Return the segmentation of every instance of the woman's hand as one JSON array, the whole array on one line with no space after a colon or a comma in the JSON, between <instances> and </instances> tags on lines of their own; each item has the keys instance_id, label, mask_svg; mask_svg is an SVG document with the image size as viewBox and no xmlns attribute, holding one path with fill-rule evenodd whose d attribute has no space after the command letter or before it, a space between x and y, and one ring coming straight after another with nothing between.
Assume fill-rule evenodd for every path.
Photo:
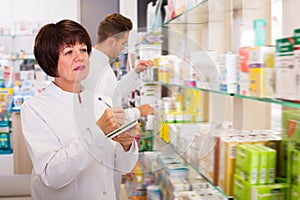
<instances>
[{"instance_id":1,"label":"woman's hand","mask_svg":"<svg viewBox=\"0 0 300 200\"><path fill-rule=\"evenodd\" d=\"M123 147L124 151L128 151L130 149L131 145L135 138L135 136L137 132L138 125L136 125L136 126L117 136L113 138L113 140L120 143Z\"/></svg>"},{"instance_id":2,"label":"woman's hand","mask_svg":"<svg viewBox=\"0 0 300 200\"><path fill-rule=\"evenodd\" d=\"M125 114L124 110L120 107L113 107L105 110L101 117L100 117L96 123L100 129L104 132L105 135L114 130L124 123L125 119Z\"/></svg>"}]
</instances>

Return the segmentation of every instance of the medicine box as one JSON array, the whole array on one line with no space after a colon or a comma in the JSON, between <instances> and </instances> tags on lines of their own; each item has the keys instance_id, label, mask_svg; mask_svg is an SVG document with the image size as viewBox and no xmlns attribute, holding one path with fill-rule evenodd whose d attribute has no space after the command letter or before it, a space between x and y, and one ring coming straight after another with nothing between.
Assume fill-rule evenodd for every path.
<instances>
[{"instance_id":1,"label":"medicine box","mask_svg":"<svg viewBox=\"0 0 300 200\"><path fill-rule=\"evenodd\" d=\"M244 138L244 139L237 134L229 134L225 135L226 133L221 133L224 134L220 139L219 154L218 159L219 157L219 165L218 169L219 169L217 185L223 190L226 195L231 196L233 195L233 180L236 168L236 155L237 145L251 143L251 142Z\"/></svg>"},{"instance_id":2,"label":"medicine box","mask_svg":"<svg viewBox=\"0 0 300 200\"><path fill-rule=\"evenodd\" d=\"M235 174L239 175L242 179L251 184L257 184L258 182L258 169L260 158L260 156L259 152L247 144L242 144L244 145L239 145L237 146L236 155L236 167Z\"/></svg>"},{"instance_id":3,"label":"medicine box","mask_svg":"<svg viewBox=\"0 0 300 200\"><path fill-rule=\"evenodd\" d=\"M257 144L259 145L253 144L255 145L249 145L251 148L259 152L259 157L258 174L258 179L257 184L260 185L265 184L267 183L268 159L268 153L262 146L262 145Z\"/></svg>"},{"instance_id":4,"label":"medicine box","mask_svg":"<svg viewBox=\"0 0 300 200\"><path fill-rule=\"evenodd\" d=\"M250 194L251 196L250 200L272 200L287 199L288 185L289 184L283 183L275 183L277 184L261 185L255 185L251 186Z\"/></svg>"},{"instance_id":5,"label":"medicine box","mask_svg":"<svg viewBox=\"0 0 300 200\"><path fill-rule=\"evenodd\" d=\"M236 174L234 177L234 199L237 200L276 200L287 199L288 188L288 184L286 183L279 183L260 185L252 185L244 180Z\"/></svg>"},{"instance_id":6,"label":"medicine box","mask_svg":"<svg viewBox=\"0 0 300 200\"><path fill-rule=\"evenodd\" d=\"M266 20L264 19L255 19L253 22L254 35L255 45L258 46L264 46L266 43Z\"/></svg>"},{"instance_id":7,"label":"medicine box","mask_svg":"<svg viewBox=\"0 0 300 200\"><path fill-rule=\"evenodd\" d=\"M250 89L249 89L251 97L252 96L261 97L265 96L269 98L273 98L275 93L275 69L274 67L275 63L274 58L275 60L275 48L272 46L256 46L254 47L250 47L249 50L249 57L248 61L249 73L249 85Z\"/></svg>"},{"instance_id":8,"label":"medicine box","mask_svg":"<svg viewBox=\"0 0 300 200\"><path fill-rule=\"evenodd\" d=\"M278 39L276 41L276 54L275 63L276 69L275 67L276 73L276 92L275 97L280 99L291 100L297 100L297 81L296 74L297 76L296 70L294 64L294 38L292 37L288 37L284 38Z\"/></svg>"},{"instance_id":9,"label":"medicine box","mask_svg":"<svg viewBox=\"0 0 300 200\"><path fill-rule=\"evenodd\" d=\"M275 182L276 172L276 158L277 154L276 150L272 149L262 145L254 145L254 147L258 149L261 153L261 161L260 166L263 166L266 162L266 170L265 183L270 184ZM268 157L265 159L264 153ZM263 177L261 173L260 176L261 179ZM260 178L260 183L262 183L261 180Z\"/></svg>"}]
</instances>

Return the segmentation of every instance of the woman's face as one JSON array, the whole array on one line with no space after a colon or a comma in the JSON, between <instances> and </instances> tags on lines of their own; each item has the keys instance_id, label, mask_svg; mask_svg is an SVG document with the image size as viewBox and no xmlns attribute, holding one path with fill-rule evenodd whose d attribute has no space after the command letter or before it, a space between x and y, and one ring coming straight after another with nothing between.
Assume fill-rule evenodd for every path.
<instances>
[{"instance_id":1,"label":"woman's face","mask_svg":"<svg viewBox=\"0 0 300 200\"><path fill-rule=\"evenodd\" d=\"M89 56L87 50L87 45L83 44L76 43L75 45L71 46L63 46L62 50L60 50L58 62L58 73L59 77L57 78L61 79L60 82L69 83L79 82L79 81L83 80L87 77L89 69Z\"/></svg>"}]
</instances>

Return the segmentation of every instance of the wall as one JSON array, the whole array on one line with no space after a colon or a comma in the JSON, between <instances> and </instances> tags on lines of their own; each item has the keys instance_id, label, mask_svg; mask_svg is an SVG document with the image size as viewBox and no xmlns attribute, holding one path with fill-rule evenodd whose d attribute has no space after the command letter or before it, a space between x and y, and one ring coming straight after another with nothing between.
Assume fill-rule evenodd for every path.
<instances>
[{"instance_id":1,"label":"wall","mask_svg":"<svg viewBox=\"0 0 300 200\"><path fill-rule=\"evenodd\" d=\"M90 35L92 40L92 41L93 46L96 42L96 39L97 29L99 22L105 18L107 14L114 13L118 13L119 11L119 0L108 0L110 1L104 0L81 0L80 6L81 8L81 18L80 20L83 26L86 28Z\"/></svg>"},{"instance_id":2,"label":"wall","mask_svg":"<svg viewBox=\"0 0 300 200\"><path fill-rule=\"evenodd\" d=\"M130 32L128 42L128 48L129 52L134 52L135 45L134 47L134 45L137 34L137 23L138 19L137 14L137 1L139 0L120 0L120 6L119 4L120 14L121 14L131 19L131 20L133 24L133 30Z\"/></svg>"},{"instance_id":3,"label":"wall","mask_svg":"<svg viewBox=\"0 0 300 200\"><path fill-rule=\"evenodd\" d=\"M0 0L0 27L7 27L12 35L16 34L18 35L17 27L21 26L20 24L32 23L34 27L39 27L49 22L56 22L62 19L68 18L79 22L79 0L63 0L65 1L57 0L46 1L34 0ZM12 39L7 37L8 38L1 38L0 44L7 46L5 51L10 52L19 52L20 49L25 50L26 54L32 52L33 44L34 37L15 37L12 42Z\"/></svg>"},{"instance_id":4,"label":"wall","mask_svg":"<svg viewBox=\"0 0 300 200\"><path fill-rule=\"evenodd\" d=\"M300 7L300 1L298 0L282 0L283 7L283 11L282 32L282 36L285 37L289 37L293 35L293 32L295 28L299 28L300 26L300 20L299 22L300 16L300 12L296 10Z\"/></svg>"},{"instance_id":5,"label":"wall","mask_svg":"<svg viewBox=\"0 0 300 200\"><path fill-rule=\"evenodd\" d=\"M120 0L119 9L120 14L121 14L131 19L133 23L133 29L137 29L137 19L138 21L137 14L137 1L139 0Z\"/></svg>"},{"instance_id":6,"label":"wall","mask_svg":"<svg viewBox=\"0 0 300 200\"><path fill-rule=\"evenodd\" d=\"M62 0L49 0L45 1L35 0L0 0L0 26L13 23L15 21L26 20L39 21L39 23L52 22L58 21L65 18L72 19L81 22L85 27L88 31L91 36L93 44L95 43L96 39L96 31L98 24L107 14L115 12L119 12L119 0L112 0L108 1L104 0ZM132 14L136 11L131 11Z\"/></svg>"},{"instance_id":7,"label":"wall","mask_svg":"<svg viewBox=\"0 0 300 200\"><path fill-rule=\"evenodd\" d=\"M147 7L148 3L153 2L155 3L157 1L153 0L144 0L142 1L138 1L137 11L138 19L137 24L138 22L138 28L143 28L147 27Z\"/></svg>"},{"instance_id":8,"label":"wall","mask_svg":"<svg viewBox=\"0 0 300 200\"><path fill-rule=\"evenodd\" d=\"M56 22L62 19L68 18L76 21L80 21L79 5L80 0L23 0L0 0L0 27L5 27L6 31L10 30L8 34L16 35L14 36L0 37L0 46L5 46L5 52L9 53L13 53L17 52L21 49L28 53L32 52L33 46L34 36L32 32L27 35L18 35L18 31L14 31L15 27L21 27L18 25L25 21L36 24L38 28L39 27L44 24L50 22ZM5 162L0 162L1 168L8 166L15 169L9 171L9 173L5 172L1 173L0 180L0 196L7 196L30 195L30 183L31 163L27 161L29 160L22 137L20 127L20 122L13 119L13 130L11 136L12 140L14 161L12 167L11 163ZM14 129L17 125L19 130Z\"/></svg>"},{"instance_id":9,"label":"wall","mask_svg":"<svg viewBox=\"0 0 300 200\"><path fill-rule=\"evenodd\" d=\"M26 20L47 21L57 21L61 19L67 18L72 19L78 21L79 19L79 14L78 10L79 6L79 0L63 0L65 1L57 0L46 1L34 0L0 0L0 24L5 24L10 23L14 21Z\"/></svg>"}]
</instances>

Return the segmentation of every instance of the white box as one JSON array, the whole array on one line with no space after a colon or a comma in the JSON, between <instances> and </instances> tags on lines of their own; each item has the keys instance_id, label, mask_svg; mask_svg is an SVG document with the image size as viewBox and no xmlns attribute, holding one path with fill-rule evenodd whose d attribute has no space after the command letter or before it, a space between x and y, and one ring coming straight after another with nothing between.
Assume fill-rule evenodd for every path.
<instances>
[{"instance_id":1,"label":"white box","mask_svg":"<svg viewBox=\"0 0 300 200\"><path fill-rule=\"evenodd\" d=\"M0 175L13 175L14 173L14 165L13 154L0 154Z\"/></svg>"}]
</instances>

